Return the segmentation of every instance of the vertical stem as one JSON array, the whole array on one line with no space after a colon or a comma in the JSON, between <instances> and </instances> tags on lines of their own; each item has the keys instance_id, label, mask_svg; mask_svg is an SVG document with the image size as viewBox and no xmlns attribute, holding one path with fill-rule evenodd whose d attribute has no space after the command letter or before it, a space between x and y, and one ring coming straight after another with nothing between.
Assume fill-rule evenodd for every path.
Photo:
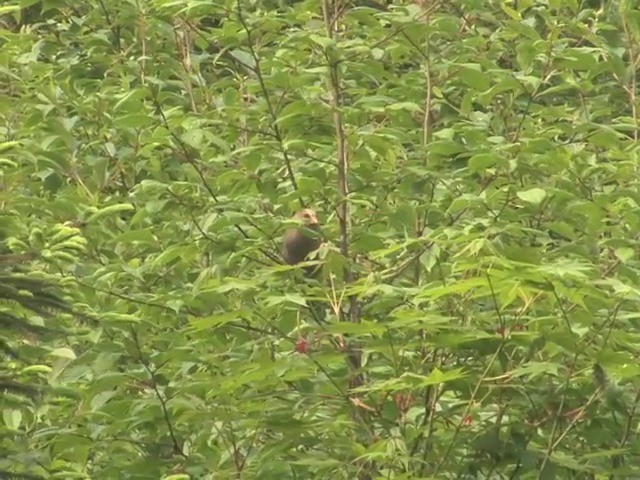
<instances>
[{"instance_id":1,"label":"vertical stem","mask_svg":"<svg viewBox=\"0 0 640 480\"><path fill-rule=\"evenodd\" d=\"M629 97L629 102L631 106L632 116L634 123L633 138L634 142L638 142L638 122L637 99L637 69L639 57L637 53L636 40L634 33L629 28L623 7L621 7L620 14L622 21L621 21L627 45L626 45L628 52L631 78L629 80L628 84L624 87Z\"/></svg>"},{"instance_id":2,"label":"vertical stem","mask_svg":"<svg viewBox=\"0 0 640 480\"><path fill-rule=\"evenodd\" d=\"M347 260L349 256L350 212L348 177L348 159L344 121L342 113L342 97L338 67L332 52L328 50L327 57L329 64L329 73L328 82L331 95L331 104L333 112L333 118L338 151L338 162L337 177L339 201L337 210L340 226L340 252ZM334 29L337 24L337 19L332 13L340 10L329 0L323 0L322 5L327 37L334 39ZM355 342L350 342L348 348L348 357L353 370L359 370L361 366L361 357L360 350ZM347 317L348 321L356 323L360 321L358 300L355 296L350 296ZM348 264L344 270L344 281L346 285L352 283L354 279L351 268ZM351 387L356 387L362 385L362 377L357 373L351 380Z\"/></svg>"}]
</instances>

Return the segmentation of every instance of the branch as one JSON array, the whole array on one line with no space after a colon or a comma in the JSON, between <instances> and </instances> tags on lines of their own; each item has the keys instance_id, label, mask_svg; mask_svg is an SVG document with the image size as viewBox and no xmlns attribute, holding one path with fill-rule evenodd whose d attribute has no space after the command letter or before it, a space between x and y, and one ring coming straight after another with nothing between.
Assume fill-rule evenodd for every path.
<instances>
[{"instance_id":1,"label":"branch","mask_svg":"<svg viewBox=\"0 0 640 480\"><path fill-rule=\"evenodd\" d=\"M337 142L338 156L337 181L338 185L338 200L337 211L340 228L340 251L345 259L349 260L350 211L348 176L348 160L344 120L342 114L342 95L337 60L332 58L332 52L325 51L329 67L328 85L331 92L331 105L333 112L333 120ZM362 355L361 350L355 342L350 342L347 349L347 354L352 367L352 373L360 371L362 364ZM333 31L334 24L337 19L329 13L331 6L329 0L324 0L322 5L327 37L334 39ZM349 306L347 315L348 321L355 323L360 322L360 306L356 296L349 296ZM344 270L344 281L347 285L353 283L354 277L351 267L347 265ZM364 382L361 373L356 373L352 378L350 383L352 388L360 387Z\"/></svg>"}]
</instances>

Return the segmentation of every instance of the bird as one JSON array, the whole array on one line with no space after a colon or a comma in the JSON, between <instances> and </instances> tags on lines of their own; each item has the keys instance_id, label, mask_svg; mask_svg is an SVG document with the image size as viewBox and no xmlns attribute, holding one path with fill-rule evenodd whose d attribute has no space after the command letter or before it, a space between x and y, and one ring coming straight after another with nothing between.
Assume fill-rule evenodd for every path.
<instances>
[{"instance_id":1,"label":"bird","mask_svg":"<svg viewBox=\"0 0 640 480\"><path fill-rule=\"evenodd\" d=\"M322 243L320 236L320 227L315 210L306 208L294 214L293 219L298 221L302 224L286 231L284 237L282 251L283 257L286 263L290 265L295 265L305 260L310 253L318 249ZM311 300L308 304L309 311L316 322L321 325L325 320L326 316L326 312L321 302ZM316 277L320 270L319 266L308 266L304 268L306 277L310 279ZM316 233L313 238L307 234L304 230L310 230Z\"/></svg>"},{"instance_id":2,"label":"bird","mask_svg":"<svg viewBox=\"0 0 640 480\"><path fill-rule=\"evenodd\" d=\"M286 231L284 236L282 252L285 262L290 265L295 265L305 260L308 254L318 249L322 243L319 235L314 235L315 239L305 233L303 229L308 229L319 233L320 227L315 210L306 208L294 214L293 219L300 221L303 228L299 227L292 228Z\"/></svg>"}]
</instances>

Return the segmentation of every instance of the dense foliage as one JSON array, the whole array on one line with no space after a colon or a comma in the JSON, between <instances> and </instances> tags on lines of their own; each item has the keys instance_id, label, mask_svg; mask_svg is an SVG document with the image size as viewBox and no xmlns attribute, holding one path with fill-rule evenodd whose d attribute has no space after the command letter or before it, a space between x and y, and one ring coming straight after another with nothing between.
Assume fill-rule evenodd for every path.
<instances>
[{"instance_id":1,"label":"dense foliage","mask_svg":"<svg viewBox=\"0 0 640 480\"><path fill-rule=\"evenodd\" d=\"M76 314L47 319L14 301L0 303L0 313L52 328L57 334L9 329L0 338L14 350L24 350L19 363L3 348L5 386L11 381L48 383L37 397L14 391L2 396L0 471L31 478L257 478L264 479L439 478L583 479L640 477L640 444L637 437L640 398L639 123L636 68L640 60L640 11L633 2L580 2L576 0L363 2L342 0L184 0L124 1L16 0L0 7L0 244L4 254L35 257L20 268L21 278L59 278ZM304 206L314 207L323 223L322 275L312 279L282 263L279 244L291 214Z\"/></svg>"}]
</instances>

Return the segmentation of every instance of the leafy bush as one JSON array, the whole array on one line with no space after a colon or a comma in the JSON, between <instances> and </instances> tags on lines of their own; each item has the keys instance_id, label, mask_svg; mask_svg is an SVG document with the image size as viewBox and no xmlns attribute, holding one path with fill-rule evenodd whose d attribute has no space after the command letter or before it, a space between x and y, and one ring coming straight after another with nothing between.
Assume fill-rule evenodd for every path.
<instances>
[{"instance_id":1,"label":"leafy bush","mask_svg":"<svg viewBox=\"0 0 640 480\"><path fill-rule=\"evenodd\" d=\"M519 1L392 2L193 0L141 2L28 1L0 8L2 214L0 236L10 254L37 254L42 270L73 283L73 305L98 321L46 344L74 352L47 380L61 392L39 405L25 403L3 415L3 447L10 450L0 469L48 478L521 478L638 478L637 407L640 402L638 240L640 230L637 144L639 130L636 67L640 58L640 12L631 2ZM288 217L302 206L312 206L320 216L327 243L319 250L323 275L311 280L280 261L279 245Z\"/></svg>"}]
</instances>

